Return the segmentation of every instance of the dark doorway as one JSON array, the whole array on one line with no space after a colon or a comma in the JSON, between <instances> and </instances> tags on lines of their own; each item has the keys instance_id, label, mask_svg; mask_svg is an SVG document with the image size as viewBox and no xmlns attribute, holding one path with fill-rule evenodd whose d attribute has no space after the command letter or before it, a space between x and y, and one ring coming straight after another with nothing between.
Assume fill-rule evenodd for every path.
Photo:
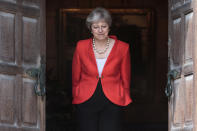
<instances>
[{"instance_id":1,"label":"dark doorway","mask_svg":"<svg viewBox=\"0 0 197 131\"><path fill-rule=\"evenodd\" d=\"M158 5L161 6L160 3L156 3L152 0L152 5L151 9L153 17L150 27L151 30L146 30L145 27L141 27L135 24L130 24L124 23L120 25L120 20L118 17L114 16L112 28L110 33L117 36L117 38L130 44L132 67L131 92L131 96L134 102L125 110L125 131L132 131L130 130L139 131L166 131L168 126L168 118L167 99L164 95L164 90L166 78L167 66L167 49L166 45L167 37L167 23L163 23L163 19L168 17L164 15L161 19L157 17L158 13L162 14L164 12L157 12ZM59 44L63 41L60 27L60 8L70 8L67 4L73 5L73 8L84 8L84 5L78 1L70 1L64 2L63 0L58 2L47 1L47 90L46 113L47 111L46 120L46 127L47 131L75 131L74 109L71 103L72 99L71 71L72 57L72 52L74 48L70 48L67 46ZM73 37L71 34L76 32L72 30L67 30L66 34L71 35L66 43L76 43L76 41L90 37L88 33L82 37ZM71 19L73 23L77 23L77 26L69 25L69 27L78 28L85 25L85 21L78 21L71 15ZM131 6L126 7L130 9L134 8L132 4L136 5L140 3L131 3L127 1ZM88 1L86 1L86 8L93 8L97 6L90 6ZM162 7L167 12L167 1ZM106 8L113 8L113 3L109 4ZM115 7L119 9L125 7L124 3L123 5ZM141 0L141 7L143 10L145 5ZM122 0L118 0L114 3L122 2ZM165 42L158 43L161 39ZM150 8L150 3L146 5ZM159 32L159 28L164 32ZM76 6L74 2L78 2ZM102 5L102 1L99 5L98 6ZM164 47L163 50L159 48ZM161 69L157 69L161 67Z\"/></svg>"}]
</instances>

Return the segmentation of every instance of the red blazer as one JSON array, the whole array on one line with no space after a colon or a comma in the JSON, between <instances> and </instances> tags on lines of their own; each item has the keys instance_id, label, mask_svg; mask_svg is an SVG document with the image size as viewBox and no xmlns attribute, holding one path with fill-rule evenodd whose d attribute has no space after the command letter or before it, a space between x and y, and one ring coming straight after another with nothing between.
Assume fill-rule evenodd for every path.
<instances>
[{"instance_id":1,"label":"red blazer","mask_svg":"<svg viewBox=\"0 0 197 131\"><path fill-rule=\"evenodd\" d=\"M101 82L104 94L109 100L115 104L122 106L125 106L132 102L130 95L130 58L129 45L119 40L114 36L109 36L114 39L115 39L115 43L108 57L103 69L101 77ZM92 43L92 39L88 39L86 40L82 40L78 42L74 53L72 65L72 91L73 99L72 103L75 104L79 104L84 102L88 100L93 94L96 89L99 78L99 76L96 61L93 50Z\"/></svg>"}]
</instances>

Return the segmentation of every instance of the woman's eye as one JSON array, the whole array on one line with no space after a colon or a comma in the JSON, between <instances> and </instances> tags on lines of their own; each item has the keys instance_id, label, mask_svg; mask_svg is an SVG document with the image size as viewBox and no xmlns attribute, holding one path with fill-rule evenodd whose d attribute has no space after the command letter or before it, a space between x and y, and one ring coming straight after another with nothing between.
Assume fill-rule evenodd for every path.
<instances>
[{"instance_id":1,"label":"woman's eye","mask_svg":"<svg viewBox=\"0 0 197 131\"><path fill-rule=\"evenodd\" d=\"M97 26L93 26L94 30L95 29L99 28Z\"/></svg>"},{"instance_id":2,"label":"woman's eye","mask_svg":"<svg viewBox=\"0 0 197 131\"><path fill-rule=\"evenodd\" d=\"M99 28L97 27L93 27L94 30L95 28L95 30Z\"/></svg>"}]
</instances>

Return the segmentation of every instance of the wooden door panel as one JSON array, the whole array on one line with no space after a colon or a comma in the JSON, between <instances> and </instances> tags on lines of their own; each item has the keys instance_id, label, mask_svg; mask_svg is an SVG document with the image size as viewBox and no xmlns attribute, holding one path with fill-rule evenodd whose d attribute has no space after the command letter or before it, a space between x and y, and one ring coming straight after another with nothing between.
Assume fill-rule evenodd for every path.
<instances>
[{"instance_id":1,"label":"wooden door panel","mask_svg":"<svg viewBox=\"0 0 197 131\"><path fill-rule=\"evenodd\" d=\"M15 29L14 25L15 21L15 14L10 13L8 12L4 12L0 10L0 62L4 62L13 63L15 62L15 54L14 50L15 44L14 37Z\"/></svg>"},{"instance_id":2,"label":"wooden door panel","mask_svg":"<svg viewBox=\"0 0 197 131\"><path fill-rule=\"evenodd\" d=\"M193 75L189 75L185 77L185 82L184 80L185 84L185 104L186 102L184 109L185 107L185 121L186 123L190 123L191 122L192 124L193 116L193 103L194 105L193 100L193 96L194 98L193 93L194 90L193 85Z\"/></svg>"},{"instance_id":3,"label":"wooden door panel","mask_svg":"<svg viewBox=\"0 0 197 131\"><path fill-rule=\"evenodd\" d=\"M178 126L184 123L184 96L183 98L184 94L184 88L182 82L182 80L180 79L178 79L174 81L174 96L172 97L173 101L172 102L173 106L172 104L173 108L173 123L174 127L177 126Z\"/></svg>"},{"instance_id":4,"label":"wooden door panel","mask_svg":"<svg viewBox=\"0 0 197 131\"><path fill-rule=\"evenodd\" d=\"M172 55L173 53L172 57L173 63L175 65L180 65L182 57L181 52L181 48L179 48L181 45L181 37L176 37L181 35L181 19L179 16L177 19L176 17L173 21L173 35L172 39L173 38L172 40L173 44L171 50L172 48Z\"/></svg>"},{"instance_id":5,"label":"wooden door panel","mask_svg":"<svg viewBox=\"0 0 197 131\"><path fill-rule=\"evenodd\" d=\"M184 13L185 22L184 25L184 44L185 42L184 56L183 71L184 75L188 75L193 73L193 51L194 45L193 47L194 43L194 23L193 12L191 11Z\"/></svg>"},{"instance_id":6,"label":"wooden door panel","mask_svg":"<svg viewBox=\"0 0 197 131\"><path fill-rule=\"evenodd\" d=\"M39 127L38 118L38 114L39 116L38 111L39 111L38 106L38 101L37 96L36 96L34 91L35 81L33 80L28 79L24 78L23 78L22 95L22 122L24 126L29 126L33 128L37 128L38 125Z\"/></svg>"},{"instance_id":7,"label":"wooden door panel","mask_svg":"<svg viewBox=\"0 0 197 131\"><path fill-rule=\"evenodd\" d=\"M169 0L169 41L172 40L169 44L169 55L170 61L169 66L169 70L176 70L180 72L178 77L174 78L172 81L173 88L173 92L169 102L169 131L194 131L194 124L195 118L193 117L194 111L194 97L195 99L194 93L195 89L194 84L194 75L195 75L193 66L194 61L193 57L194 49L194 38L195 34L194 27L194 13L192 3L193 5L193 1L189 0Z\"/></svg>"},{"instance_id":8,"label":"wooden door panel","mask_svg":"<svg viewBox=\"0 0 197 131\"><path fill-rule=\"evenodd\" d=\"M192 61L192 53L193 45L192 47L194 39L192 38L194 38L193 33L194 35L193 31L194 32L193 15L193 12L188 12L190 13L185 14L185 28L184 26L185 31L184 29L185 35L185 59L184 57L185 63Z\"/></svg>"},{"instance_id":9,"label":"wooden door panel","mask_svg":"<svg viewBox=\"0 0 197 131\"><path fill-rule=\"evenodd\" d=\"M23 17L23 36L22 34L23 40L23 58L23 64L26 65L31 65L31 66L39 64L40 60L40 45L38 25L38 20L35 18Z\"/></svg>"},{"instance_id":10,"label":"wooden door panel","mask_svg":"<svg viewBox=\"0 0 197 131\"><path fill-rule=\"evenodd\" d=\"M16 117L16 110L15 106L16 100L15 89L16 91L15 82L15 76L5 75L0 75L0 81L1 85L0 92L0 105L2 105L4 106L1 106L0 115L0 122L5 124L10 125L14 124Z\"/></svg>"}]
</instances>

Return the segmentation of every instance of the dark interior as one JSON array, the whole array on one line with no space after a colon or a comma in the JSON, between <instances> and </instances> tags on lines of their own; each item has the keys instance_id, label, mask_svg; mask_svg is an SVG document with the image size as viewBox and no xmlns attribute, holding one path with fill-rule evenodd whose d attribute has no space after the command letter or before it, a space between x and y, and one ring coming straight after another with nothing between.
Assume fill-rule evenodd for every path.
<instances>
[{"instance_id":1,"label":"dark interior","mask_svg":"<svg viewBox=\"0 0 197 131\"><path fill-rule=\"evenodd\" d=\"M125 121L124 120L125 127L124 131L168 131L168 100L165 95L164 90L166 83L166 77L168 65L168 48L167 44L168 32L168 1L148 0L113 0L113 2L109 0L99 0L95 1L91 0L46 0L46 19L47 41L47 78L46 117L46 131L75 131L75 123L74 114L75 110L71 104L72 100L71 70L72 62L72 56L75 45L78 40L92 37L85 26L85 16L79 16L75 13L67 14L66 26L62 22L60 9L76 8L85 10L86 9L94 8L100 6L110 9L123 9L127 10L131 9L148 10L151 12L151 17L144 16L137 14L137 17L133 17L137 22L128 24L129 22L120 21L122 16L118 16L118 14L112 14L113 19L110 34L115 35L121 40L130 44L132 76L131 79L131 98L133 99L133 103L128 106L124 111ZM138 15L151 23L142 22L144 20L137 20ZM139 26L144 24L149 26Z\"/></svg>"}]
</instances>

